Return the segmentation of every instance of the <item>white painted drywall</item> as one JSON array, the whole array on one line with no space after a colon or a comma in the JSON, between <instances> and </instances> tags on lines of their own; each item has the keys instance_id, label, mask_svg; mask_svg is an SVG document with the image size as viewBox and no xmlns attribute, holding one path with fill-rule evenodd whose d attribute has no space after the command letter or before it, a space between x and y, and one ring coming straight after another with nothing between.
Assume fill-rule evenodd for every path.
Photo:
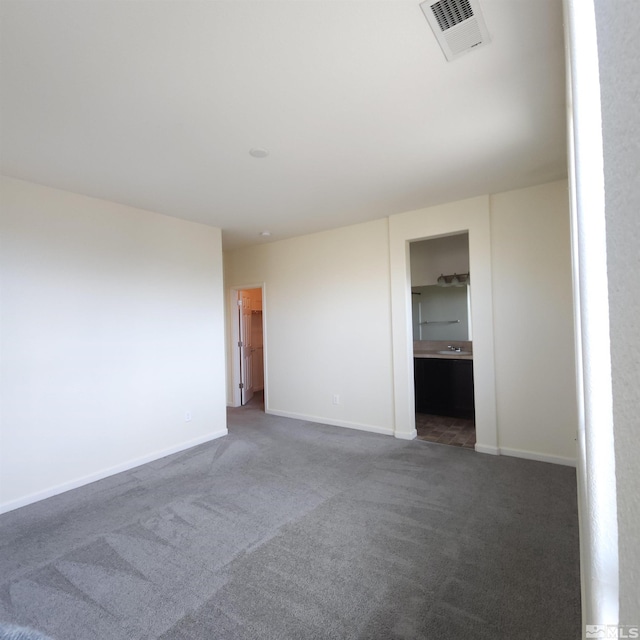
<instances>
[{"instance_id":1,"label":"white painted drywall","mask_svg":"<svg viewBox=\"0 0 640 640\"><path fill-rule=\"evenodd\" d=\"M618 0L611 2L596 0L595 7L600 73L601 107L603 143L609 307L617 496L619 571L619 612L621 624L640 626L640 474L638 470L640 458L640 421L638 417L640 402L640 289L636 277L640 270L640 252L638 248L640 229L640 128L638 121L638 105L640 101L640 57L637 50L640 33L637 0Z\"/></svg>"},{"instance_id":2,"label":"white painted drywall","mask_svg":"<svg viewBox=\"0 0 640 640\"><path fill-rule=\"evenodd\" d=\"M2 411L0 459L0 509L9 509L226 433L221 231L213 228L4 177L1 184L2 209L1 282L2 288L1 377ZM185 422L186 411L191 413L191 422Z\"/></svg>"},{"instance_id":3,"label":"white painted drywall","mask_svg":"<svg viewBox=\"0 0 640 640\"><path fill-rule=\"evenodd\" d=\"M491 256L493 268L493 306L497 409L499 419L499 438L501 451L519 450L576 460L577 412L575 382L575 357L568 190L568 182L562 181L491 196Z\"/></svg>"},{"instance_id":4,"label":"white painted drywall","mask_svg":"<svg viewBox=\"0 0 640 640\"><path fill-rule=\"evenodd\" d=\"M227 289L264 282L265 352L267 375L267 411L391 434L401 438L415 438L409 241L469 231L477 430L479 450L572 464L575 458L573 446L576 428L571 308L570 273L570 249L568 229L567 181L490 197L486 196L389 217L383 220L225 253L225 276ZM544 258L535 256L535 236L543 242ZM496 404L496 380L500 381L503 395ZM500 314L494 331L494 301ZM332 395L340 394L341 404L332 405ZM529 296L524 291L532 282L536 286ZM232 388L228 388L228 403L233 404ZM532 403L531 389L539 396Z\"/></svg>"},{"instance_id":5,"label":"white painted drywall","mask_svg":"<svg viewBox=\"0 0 640 640\"><path fill-rule=\"evenodd\" d=\"M389 299L389 269L387 220L376 221L225 253L225 281L228 288L264 282L263 314L265 326L266 410L271 413L391 434L393 430L391 327ZM228 389L228 403L233 403L232 389ZM333 404L333 395L339 395L339 404ZM229 361L236 351L230 346Z\"/></svg>"},{"instance_id":6,"label":"white painted drywall","mask_svg":"<svg viewBox=\"0 0 640 640\"><path fill-rule=\"evenodd\" d=\"M607 252L607 225L605 217L605 189L600 86L596 18L593 0L564 0L567 53L567 102L568 142L571 194L571 214L576 324L577 386L579 417L577 466L583 624L617 625L619 621L619 600L618 507L614 430Z\"/></svg>"}]
</instances>

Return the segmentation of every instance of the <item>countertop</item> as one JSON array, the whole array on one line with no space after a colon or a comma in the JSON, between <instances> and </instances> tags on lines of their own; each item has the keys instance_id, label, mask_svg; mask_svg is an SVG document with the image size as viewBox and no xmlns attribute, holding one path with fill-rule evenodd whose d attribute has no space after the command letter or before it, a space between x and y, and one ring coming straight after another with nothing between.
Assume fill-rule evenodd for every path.
<instances>
[{"instance_id":1,"label":"countertop","mask_svg":"<svg viewBox=\"0 0 640 640\"><path fill-rule=\"evenodd\" d=\"M461 354L454 351L444 354L437 351L429 350L414 350L413 354L415 358L430 358L445 359L468 360L473 360L473 354Z\"/></svg>"}]
</instances>

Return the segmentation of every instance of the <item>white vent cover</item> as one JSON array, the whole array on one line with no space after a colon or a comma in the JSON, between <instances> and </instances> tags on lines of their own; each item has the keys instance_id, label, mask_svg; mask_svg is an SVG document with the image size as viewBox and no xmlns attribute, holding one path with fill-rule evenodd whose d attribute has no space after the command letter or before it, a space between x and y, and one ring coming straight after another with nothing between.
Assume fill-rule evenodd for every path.
<instances>
[{"instance_id":1,"label":"white vent cover","mask_svg":"<svg viewBox=\"0 0 640 640\"><path fill-rule=\"evenodd\" d=\"M485 45L491 41L477 0L425 0L420 6L436 37L445 55L446 59L450 61L474 49Z\"/></svg>"}]
</instances>

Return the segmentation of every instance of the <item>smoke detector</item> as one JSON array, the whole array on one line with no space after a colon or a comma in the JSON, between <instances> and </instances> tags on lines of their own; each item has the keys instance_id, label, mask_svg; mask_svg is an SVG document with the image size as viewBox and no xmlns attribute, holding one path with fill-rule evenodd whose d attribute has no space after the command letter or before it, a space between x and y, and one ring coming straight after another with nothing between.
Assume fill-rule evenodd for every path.
<instances>
[{"instance_id":1,"label":"smoke detector","mask_svg":"<svg viewBox=\"0 0 640 640\"><path fill-rule=\"evenodd\" d=\"M481 12L478 0L425 0L420 6L436 37L442 49L447 60L451 61L466 53L489 43L490 39L488 31Z\"/></svg>"}]
</instances>

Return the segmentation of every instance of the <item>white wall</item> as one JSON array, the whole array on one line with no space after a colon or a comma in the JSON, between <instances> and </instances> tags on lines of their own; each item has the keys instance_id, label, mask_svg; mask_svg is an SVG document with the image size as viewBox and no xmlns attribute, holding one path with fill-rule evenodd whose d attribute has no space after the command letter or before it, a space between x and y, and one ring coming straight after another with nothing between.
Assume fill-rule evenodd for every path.
<instances>
[{"instance_id":1,"label":"white wall","mask_svg":"<svg viewBox=\"0 0 640 640\"><path fill-rule=\"evenodd\" d=\"M226 433L221 230L17 180L2 178L2 224L1 269L2 315L1 349L0 510L10 509ZM192 413L192 420L185 423L185 411Z\"/></svg>"},{"instance_id":2,"label":"white wall","mask_svg":"<svg viewBox=\"0 0 640 640\"><path fill-rule=\"evenodd\" d=\"M394 356L396 395L396 430L409 431L413 428L412 404L414 395L407 388L411 374L410 350L407 346L406 320L408 276L406 267L408 242L415 239L469 230L469 255L470 259L477 445L477 450L569 464L575 464L577 422L571 276L571 264L567 181L561 181L532 188L452 203L390 217L390 229L394 332Z\"/></svg>"},{"instance_id":3,"label":"white wall","mask_svg":"<svg viewBox=\"0 0 640 640\"><path fill-rule=\"evenodd\" d=\"M640 79L640 58L638 54L639 25L637 0L618 0L611 2L597 0L595 4L600 72L601 107L603 142L608 283L609 297L613 406L617 495L619 568L620 624L640 626L640 546L637 541L640 528L640 421L638 417L640 402L640 289L636 277L640 270L640 252L638 248L640 233L640 130L638 123L638 111Z\"/></svg>"},{"instance_id":4,"label":"white wall","mask_svg":"<svg viewBox=\"0 0 640 640\"><path fill-rule=\"evenodd\" d=\"M387 220L367 223L225 253L225 280L228 288L264 283L263 310L266 378L265 400L266 410L272 413L391 434L393 430L391 327L389 300L389 265ZM340 404L333 405L333 395L340 395ZM233 402L230 388L227 402Z\"/></svg>"},{"instance_id":5,"label":"white wall","mask_svg":"<svg viewBox=\"0 0 640 640\"><path fill-rule=\"evenodd\" d=\"M575 459L576 412L567 184L563 181L529 189L472 199L394 216L387 219L225 253L225 276L227 289L264 283L265 353L267 376L267 411L335 424L363 428L407 438L415 437L409 249L410 240L469 231L477 431L480 450L572 464ZM332 405L333 394L341 395L341 405ZM227 402L233 403L231 387Z\"/></svg>"},{"instance_id":6,"label":"white wall","mask_svg":"<svg viewBox=\"0 0 640 640\"><path fill-rule=\"evenodd\" d=\"M537 452L549 457L558 456L568 461L576 459L577 409L575 387L575 360L568 190L567 182L563 181L496 195L491 197L491 255L493 267L493 305L497 403L500 448L503 453Z\"/></svg>"}]
</instances>

